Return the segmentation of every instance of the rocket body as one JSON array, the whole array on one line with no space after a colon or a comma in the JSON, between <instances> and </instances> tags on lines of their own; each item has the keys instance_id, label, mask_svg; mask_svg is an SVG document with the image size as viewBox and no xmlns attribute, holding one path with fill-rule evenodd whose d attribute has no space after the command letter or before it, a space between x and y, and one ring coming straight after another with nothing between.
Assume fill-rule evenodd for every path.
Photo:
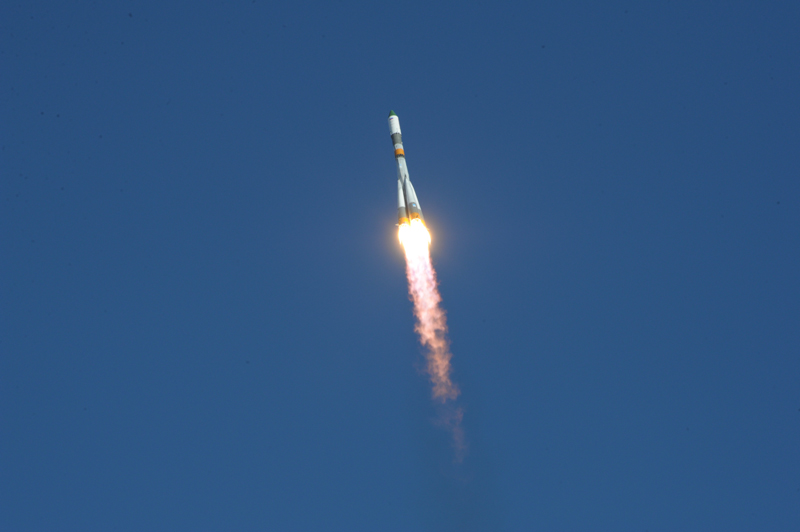
<instances>
[{"instance_id":1,"label":"rocket body","mask_svg":"<svg viewBox=\"0 0 800 532\"><path fill-rule=\"evenodd\" d=\"M396 114L392 111L388 119L391 137L394 147L397 166L398 182L398 224L409 224L412 220L419 219L424 225L424 220L417 196L410 180L403 146L399 120Z\"/></svg>"}]
</instances>

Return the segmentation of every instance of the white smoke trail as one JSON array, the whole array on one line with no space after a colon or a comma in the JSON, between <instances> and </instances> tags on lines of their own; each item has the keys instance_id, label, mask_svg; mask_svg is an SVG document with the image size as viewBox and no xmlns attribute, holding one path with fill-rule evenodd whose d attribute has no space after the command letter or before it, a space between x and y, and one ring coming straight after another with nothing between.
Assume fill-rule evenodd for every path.
<instances>
[{"instance_id":1,"label":"white smoke trail","mask_svg":"<svg viewBox=\"0 0 800 532\"><path fill-rule=\"evenodd\" d=\"M456 461L460 462L466 454L466 444L462 424L463 410L447 401L454 401L460 394L459 388L451 379L451 355L447 333L446 314L440 305L441 299L437 286L436 275L431 262L429 250L430 236L424 225L418 220L413 220L410 225L403 224L400 228L399 236L405 250L409 293L414 305L414 312L417 319L415 330L419 335L421 344L426 347L426 368L433 386L432 392L433 398L442 404L438 424L451 432L456 453Z\"/></svg>"}]
</instances>

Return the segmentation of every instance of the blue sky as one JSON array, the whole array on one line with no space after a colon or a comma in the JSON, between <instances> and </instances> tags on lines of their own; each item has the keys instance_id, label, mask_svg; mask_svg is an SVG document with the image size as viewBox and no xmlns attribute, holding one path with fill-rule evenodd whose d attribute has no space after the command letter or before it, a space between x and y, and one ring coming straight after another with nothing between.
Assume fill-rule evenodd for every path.
<instances>
[{"instance_id":1,"label":"blue sky","mask_svg":"<svg viewBox=\"0 0 800 532\"><path fill-rule=\"evenodd\" d=\"M209 5L184 2L12 2L0 8L0 176L0 437L0 526L15 530L792 530L800 519L800 203L800 76L799 7L793 2L540 3L504 2L374 3L276 3L253 0ZM448 318L470 455L454 467L446 433L436 428L396 238L394 161L386 118L391 108L400 116L410 172L433 237L432 253Z\"/></svg>"}]
</instances>

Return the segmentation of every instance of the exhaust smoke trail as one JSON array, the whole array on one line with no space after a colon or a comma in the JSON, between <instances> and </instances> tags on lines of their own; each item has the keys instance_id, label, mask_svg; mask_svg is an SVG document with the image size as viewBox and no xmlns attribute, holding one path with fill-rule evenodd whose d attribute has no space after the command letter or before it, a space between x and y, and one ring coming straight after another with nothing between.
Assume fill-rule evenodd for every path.
<instances>
[{"instance_id":1,"label":"exhaust smoke trail","mask_svg":"<svg viewBox=\"0 0 800 532\"><path fill-rule=\"evenodd\" d=\"M452 403L460 394L458 387L451 379L451 354L447 337L446 315L441 305L441 297L438 291L436 276L429 253L430 235L423 222L415 218L409 223L400 224L398 235L405 251L407 276L410 296L413 302L416 321L415 330L419 335L421 344L426 348L426 369L431 379L433 398L441 403L438 424L451 433L456 454L456 462L461 462L466 454L467 447L462 426L463 410Z\"/></svg>"}]
</instances>

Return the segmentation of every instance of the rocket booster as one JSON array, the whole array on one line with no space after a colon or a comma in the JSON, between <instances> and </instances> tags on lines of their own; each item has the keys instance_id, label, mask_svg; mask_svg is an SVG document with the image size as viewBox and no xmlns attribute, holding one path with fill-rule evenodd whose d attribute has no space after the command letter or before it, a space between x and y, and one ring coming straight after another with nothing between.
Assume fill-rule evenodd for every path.
<instances>
[{"instance_id":1,"label":"rocket booster","mask_svg":"<svg viewBox=\"0 0 800 532\"><path fill-rule=\"evenodd\" d=\"M398 115L391 111L388 119L391 137L394 146L398 177L398 225L409 224L411 220L419 219L424 225L424 220L420 206L414 189L409 178L409 176L402 141Z\"/></svg>"}]
</instances>

